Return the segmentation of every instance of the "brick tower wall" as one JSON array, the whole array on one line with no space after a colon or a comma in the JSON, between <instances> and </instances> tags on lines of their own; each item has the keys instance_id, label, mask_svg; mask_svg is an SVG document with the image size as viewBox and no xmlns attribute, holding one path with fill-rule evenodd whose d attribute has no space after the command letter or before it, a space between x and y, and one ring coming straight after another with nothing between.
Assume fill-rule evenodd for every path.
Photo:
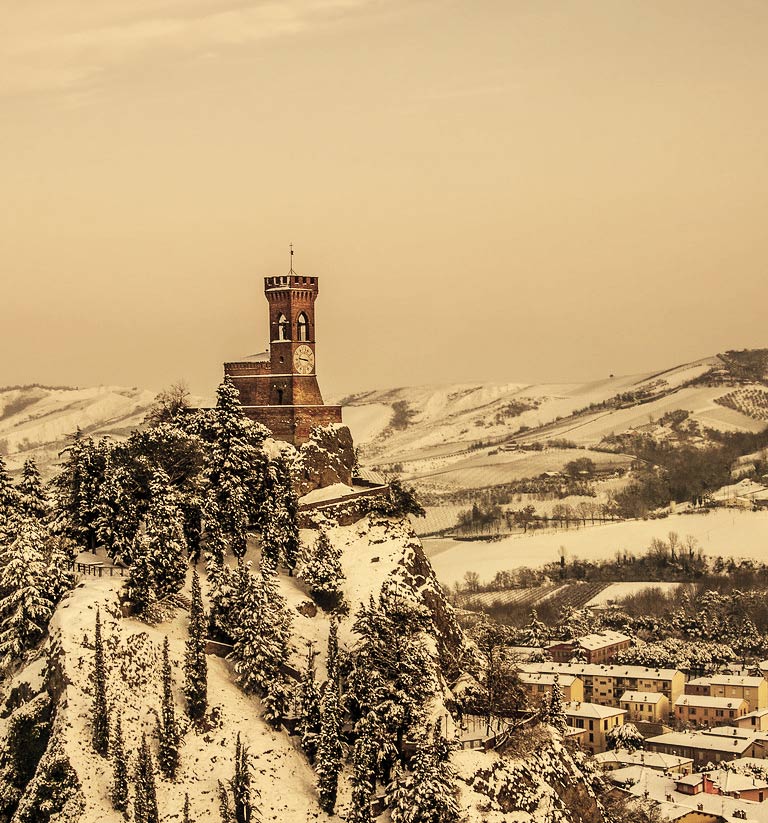
<instances>
[{"instance_id":1,"label":"brick tower wall","mask_svg":"<svg viewBox=\"0 0 768 823\"><path fill-rule=\"evenodd\" d=\"M322 426L342 423L341 406L322 406L243 406L243 412L251 419L266 426L277 439L284 440L298 446L308 440L312 429L316 426Z\"/></svg>"}]
</instances>

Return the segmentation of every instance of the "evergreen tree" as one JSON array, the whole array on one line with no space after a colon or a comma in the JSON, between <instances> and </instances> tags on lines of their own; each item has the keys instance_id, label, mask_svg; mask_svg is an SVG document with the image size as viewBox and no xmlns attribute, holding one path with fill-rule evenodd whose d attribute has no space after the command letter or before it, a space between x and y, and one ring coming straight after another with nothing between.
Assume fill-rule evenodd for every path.
<instances>
[{"instance_id":1,"label":"evergreen tree","mask_svg":"<svg viewBox=\"0 0 768 823\"><path fill-rule=\"evenodd\" d=\"M263 566L259 574L254 577L250 572L245 573L254 581L240 595L238 606L237 627L233 655L240 685L247 691L256 692L262 698L265 710L265 718L274 725L279 725L287 698L287 692L282 671L289 652L291 617L284 599L278 589L274 572L267 566Z\"/></svg>"},{"instance_id":2,"label":"evergreen tree","mask_svg":"<svg viewBox=\"0 0 768 823\"><path fill-rule=\"evenodd\" d=\"M203 604L200 583L196 569L193 569L192 584L192 594L190 612L189 635L186 644L184 667L185 676L184 691L186 699L187 713L192 720L199 721L205 716L207 705L207 667L206 644L207 624Z\"/></svg>"},{"instance_id":3,"label":"evergreen tree","mask_svg":"<svg viewBox=\"0 0 768 823\"><path fill-rule=\"evenodd\" d=\"M134 810L133 823L159 823L159 816L156 792L155 772L152 758L145 734L142 734L142 739L138 755L134 781L135 788L134 793Z\"/></svg>"},{"instance_id":4,"label":"evergreen tree","mask_svg":"<svg viewBox=\"0 0 768 823\"><path fill-rule=\"evenodd\" d=\"M351 799L351 807L347 817L348 823L372 823L371 802L375 792L377 763L379 748L377 740L379 736L375 716L371 715L360 720L356 727L357 737L353 751L353 771L351 779L352 788Z\"/></svg>"},{"instance_id":5,"label":"evergreen tree","mask_svg":"<svg viewBox=\"0 0 768 823\"><path fill-rule=\"evenodd\" d=\"M15 518L14 523L15 535L0 557L0 659L6 665L18 658L43 635L54 606L50 575L44 560L46 536L40 525L35 521L28 518Z\"/></svg>"},{"instance_id":6,"label":"evergreen tree","mask_svg":"<svg viewBox=\"0 0 768 823\"><path fill-rule=\"evenodd\" d=\"M459 819L460 811L456 797L455 773L450 764L450 747L437 729L432 737L429 727L420 741L411 762L412 774L398 773L390 794L391 820L395 823L453 823Z\"/></svg>"},{"instance_id":7,"label":"evergreen tree","mask_svg":"<svg viewBox=\"0 0 768 823\"><path fill-rule=\"evenodd\" d=\"M341 565L341 550L333 544L325 531L321 531L312 549L303 557L299 572L299 576L308 584L310 595L323 609L330 611L338 607L342 599L341 583L345 578Z\"/></svg>"},{"instance_id":8,"label":"evergreen tree","mask_svg":"<svg viewBox=\"0 0 768 823\"><path fill-rule=\"evenodd\" d=\"M96 524L98 540L103 544L109 557L116 561L129 564L133 561L132 550L141 519L141 508L136 498L136 480L129 468L113 458L107 465L104 478L99 490Z\"/></svg>"},{"instance_id":9,"label":"evergreen tree","mask_svg":"<svg viewBox=\"0 0 768 823\"><path fill-rule=\"evenodd\" d=\"M52 536L48 534L45 543L45 554L47 561L47 578L46 591L53 603L58 603L62 596L74 586L76 578L74 571L69 569L69 563L74 559L73 544L68 539L61 536Z\"/></svg>"},{"instance_id":10,"label":"evergreen tree","mask_svg":"<svg viewBox=\"0 0 768 823\"><path fill-rule=\"evenodd\" d=\"M634 723L624 723L609 730L606 734L606 742L609 750L617 749L621 749L631 752L643 749L645 744L645 739Z\"/></svg>"},{"instance_id":11,"label":"evergreen tree","mask_svg":"<svg viewBox=\"0 0 768 823\"><path fill-rule=\"evenodd\" d=\"M132 563L129 570L128 581L128 588L131 600L138 614L144 614L156 601L156 587L155 572L151 550L151 546L147 537L144 533L140 532L135 537L132 549Z\"/></svg>"},{"instance_id":12,"label":"evergreen tree","mask_svg":"<svg viewBox=\"0 0 768 823\"><path fill-rule=\"evenodd\" d=\"M198 417L198 431L209 444L204 473L204 527L207 533L212 528L214 533L213 548L218 553L222 548L220 541L224 541L233 554L239 557L245 554L248 528L263 500L263 473L264 459L261 446L268 433L265 428L254 423L244 416L237 389L228 377L217 389L217 407L207 415Z\"/></svg>"},{"instance_id":13,"label":"evergreen tree","mask_svg":"<svg viewBox=\"0 0 768 823\"><path fill-rule=\"evenodd\" d=\"M252 788L250 769L248 758L248 748L242 744L239 732L236 741L235 769L233 778L227 782L227 787L219 781L219 798L222 823L252 823L257 817L257 811L253 806L253 795L259 796L258 791ZM232 795L231 802L229 794L230 790Z\"/></svg>"},{"instance_id":14,"label":"evergreen tree","mask_svg":"<svg viewBox=\"0 0 768 823\"><path fill-rule=\"evenodd\" d=\"M529 616L529 623L524 627L523 634L523 645L528 646L539 647L544 645L548 638L548 630L546 625L538 619L538 615L536 609L532 609Z\"/></svg>"},{"instance_id":15,"label":"evergreen tree","mask_svg":"<svg viewBox=\"0 0 768 823\"><path fill-rule=\"evenodd\" d=\"M166 635L164 639L162 659L162 675L163 693L161 711L159 723L159 744L158 763L163 775L172 781L175 777L179 762L180 731L175 716L175 708L172 687L172 681L171 666L169 656L169 643Z\"/></svg>"},{"instance_id":16,"label":"evergreen tree","mask_svg":"<svg viewBox=\"0 0 768 823\"><path fill-rule=\"evenodd\" d=\"M398 752L402 756L404 736L419 725L423 717L425 705L434 691L434 663L425 644L422 634L428 623L429 615L425 607L416 601L393 580L385 584L377 603L371 596L368 606L361 606L352 629L361 638L353 649L350 660L352 665L348 686L350 711L355 719L374 711L382 728L392 740Z\"/></svg>"},{"instance_id":17,"label":"evergreen tree","mask_svg":"<svg viewBox=\"0 0 768 823\"><path fill-rule=\"evenodd\" d=\"M106 692L107 686L107 675L101 629L100 611L97 606L94 641L94 660L92 678L94 690L94 695L92 713L93 724L92 733L92 744L95 751L102 756L106 756L109 748L109 717Z\"/></svg>"},{"instance_id":18,"label":"evergreen tree","mask_svg":"<svg viewBox=\"0 0 768 823\"><path fill-rule=\"evenodd\" d=\"M28 458L23 465L22 474L18 487L18 509L22 514L43 521L49 513L49 505L36 462L33 458Z\"/></svg>"},{"instance_id":19,"label":"evergreen tree","mask_svg":"<svg viewBox=\"0 0 768 823\"><path fill-rule=\"evenodd\" d=\"M161 599L168 595L177 593L183 587L186 575L187 561L187 550L182 516L169 484L168 476L162 471L156 472L151 485L151 499L145 522L145 534L152 560L157 598Z\"/></svg>"},{"instance_id":20,"label":"evergreen tree","mask_svg":"<svg viewBox=\"0 0 768 823\"><path fill-rule=\"evenodd\" d=\"M328 815L333 813L336 801L338 788L338 779L342 766L342 749L341 736L343 716L341 708L337 667L335 662L330 662L331 654L329 636L329 678L325 684L321 700L320 716L320 732L316 760L316 768L318 775L318 789L320 806Z\"/></svg>"},{"instance_id":21,"label":"evergreen tree","mask_svg":"<svg viewBox=\"0 0 768 823\"><path fill-rule=\"evenodd\" d=\"M313 649L313 645L310 641L307 645L307 662L301 680L300 714L301 718L299 728L302 747L310 763L314 763L317 750L318 739L320 730L320 692L317 684L314 661L315 653Z\"/></svg>"},{"instance_id":22,"label":"evergreen tree","mask_svg":"<svg viewBox=\"0 0 768 823\"><path fill-rule=\"evenodd\" d=\"M326 669L329 680L333 680L338 679L338 658L339 654L338 635L338 627L339 623L338 618L334 618L330 621L327 648Z\"/></svg>"},{"instance_id":23,"label":"evergreen tree","mask_svg":"<svg viewBox=\"0 0 768 823\"><path fill-rule=\"evenodd\" d=\"M118 715L111 741L112 770L113 778L111 793L112 804L114 809L126 813L128 806L128 766L126 758L120 715Z\"/></svg>"},{"instance_id":24,"label":"evergreen tree","mask_svg":"<svg viewBox=\"0 0 768 823\"><path fill-rule=\"evenodd\" d=\"M91 437L83 435L79 428L63 452L67 457L61 471L53 480L54 498L54 526L57 531L69 537L82 547L92 551L97 546L100 486L103 480L110 447L105 439L96 444Z\"/></svg>"},{"instance_id":25,"label":"evergreen tree","mask_svg":"<svg viewBox=\"0 0 768 823\"><path fill-rule=\"evenodd\" d=\"M13 517L17 514L19 501L19 493L12 483L6 467L6 463L0 454L0 540L2 540L3 534L8 531Z\"/></svg>"},{"instance_id":26,"label":"evergreen tree","mask_svg":"<svg viewBox=\"0 0 768 823\"><path fill-rule=\"evenodd\" d=\"M738 631L735 637L734 648L741 657L744 664L747 658L755 654L761 650L763 644L761 635L750 616L746 615L742 621Z\"/></svg>"},{"instance_id":27,"label":"evergreen tree","mask_svg":"<svg viewBox=\"0 0 768 823\"><path fill-rule=\"evenodd\" d=\"M552 691L550 695L548 717L547 721L559 734L563 735L567 732L568 722L564 710L562 689L559 683L559 678L557 672L554 675Z\"/></svg>"},{"instance_id":28,"label":"evergreen tree","mask_svg":"<svg viewBox=\"0 0 768 823\"><path fill-rule=\"evenodd\" d=\"M278 457L271 461L267 469L266 499L262 517L262 553L272 559L275 564L282 563L292 577L297 563L299 546L298 515L298 499L292 485L290 465L285 454L281 453Z\"/></svg>"}]
</instances>

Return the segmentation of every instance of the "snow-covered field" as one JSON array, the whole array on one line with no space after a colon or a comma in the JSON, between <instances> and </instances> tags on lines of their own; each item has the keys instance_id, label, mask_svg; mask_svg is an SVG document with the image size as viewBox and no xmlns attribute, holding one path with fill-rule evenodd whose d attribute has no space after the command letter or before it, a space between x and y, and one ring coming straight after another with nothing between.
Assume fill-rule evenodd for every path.
<instances>
[{"instance_id":1,"label":"snow-covered field","mask_svg":"<svg viewBox=\"0 0 768 823\"><path fill-rule=\"evenodd\" d=\"M706 515L671 515L665 519L613 523L591 526L576 530L550 530L509 537L497 542L470 542L447 539L425 539L424 547L440 582L449 586L462 579L467 571L477 572L482 580L489 580L498 571L526 566L534 567L559 560L561 546L566 548L566 557L577 557L590 560L610 559L619 551L642 552L654 537L666 539L669 532L674 531L682 537L694 536L706 554L751 558L768 562L768 512L754 512L734 510L716 510Z\"/></svg>"},{"instance_id":2,"label":"snow-covered field","mask_svg":"<svg viewBox=\"0 0 768 823\"><path fill-rule=\"evenodd\" d=\"M638 594L649 589L660 589L666 594L673 592L682 584L674 582L620 582L611 584L586 603L584 607L593 607L604 606L612 602L616 602L630 596Z\"/></svg>"}]
</instances>

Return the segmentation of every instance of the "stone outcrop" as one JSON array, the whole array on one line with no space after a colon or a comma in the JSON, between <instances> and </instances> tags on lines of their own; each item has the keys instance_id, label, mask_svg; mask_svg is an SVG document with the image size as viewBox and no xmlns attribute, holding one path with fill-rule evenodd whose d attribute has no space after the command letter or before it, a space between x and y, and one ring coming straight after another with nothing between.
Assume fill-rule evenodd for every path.
<instances>
[{"instance_id":1,"label":"stone outcrop","mask_svg":"<svg viewBox=\"0 0 768 823\"><path fill-rule=\"evenodd\" d=\"M294 465L294 482L298 496L302 496L318 488L323 488L339 483L351 485L353 469L355 464L355 457L352 437L348 427L340 425L314 427L308 441L302 444L298 450L298 456Z\"/></svg>"}]
</instances>

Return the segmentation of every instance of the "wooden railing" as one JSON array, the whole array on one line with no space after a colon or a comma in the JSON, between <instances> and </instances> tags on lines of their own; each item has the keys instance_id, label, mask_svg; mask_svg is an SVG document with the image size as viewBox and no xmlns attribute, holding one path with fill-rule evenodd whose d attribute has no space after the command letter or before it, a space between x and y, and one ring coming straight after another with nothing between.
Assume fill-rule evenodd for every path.
<instances>
[{"instance_id":1,"label":"wooden railing","mask_svg":"<svg viewBox=\"0 0 768 823\"><path fill-rule=\"evenodd\" d=\"M83 574L90 576L103 577L124 576L127 570L123 567L119 566L105 566L100 563L83 563L75 561L68 561L67 566L68 570Z\"/></svg>"}]
</instances>

